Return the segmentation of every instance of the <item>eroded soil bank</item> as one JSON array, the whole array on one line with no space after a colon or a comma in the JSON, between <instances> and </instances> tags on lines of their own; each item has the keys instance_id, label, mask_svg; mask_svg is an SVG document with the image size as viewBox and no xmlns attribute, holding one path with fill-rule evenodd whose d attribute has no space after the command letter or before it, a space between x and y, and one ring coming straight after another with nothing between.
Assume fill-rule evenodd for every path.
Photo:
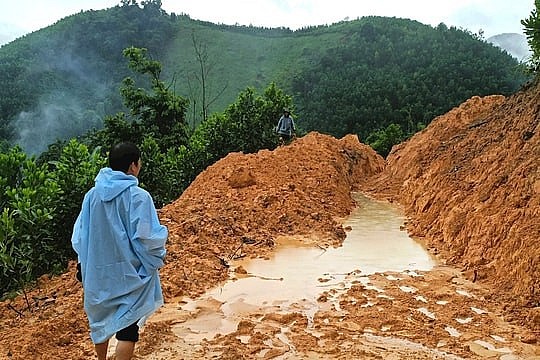
<instances>
[{"instance_id":1,"label":"eroded soil bank","mask_svg":"<svg viewBox=\"0 0 540 360\"><path fill-rule=\"evenodd\" d=\"M146 327L137 351L138 358L156 359L209 358L233 359L268 358L315 359L357 358L390 359L476 358L531 359L540 356L538 346L540 325L539 300L540 179L539 90L534 87L510 97L495 96L472 99L433 121L425 130L394 149L386 162L354 136L337 139L313 132L287 146L254 154L230 154L200 174L183 195L160 211L160 217L170 230L167 262L161 272L167 305L182 304L183 298L195 298L228 278L231 260L239 256L263 258L274 252L276 237L293 235L303 242L324 248L340 246L346 234L341 222L356 206L350 192L358 190L401 207L410 219L406 228L444 264L432 271L419 273L386 273L370 275L368 283L353 271L341 290L328 292L318 300L329 305L310 319L299 312L283 313L274 308L248 313L233 333L184 347L184 340L173 332L174 326L196 315L188 312L178 319L159 318L160 313ZM92 359L93 351L82 306L82 290L71 272L51 279L44 277L28 295L29 310L24 296L0 303L0 359Z\"/></svg>"}]
</instances>

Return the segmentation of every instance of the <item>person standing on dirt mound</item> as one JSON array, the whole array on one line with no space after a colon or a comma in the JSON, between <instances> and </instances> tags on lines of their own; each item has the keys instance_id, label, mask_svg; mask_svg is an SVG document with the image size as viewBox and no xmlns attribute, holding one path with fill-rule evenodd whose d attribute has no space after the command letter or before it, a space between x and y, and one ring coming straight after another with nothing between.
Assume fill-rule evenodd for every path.
<instances>
[{"instance_id":1,"label":"person standing on dirt mound","mask_svg":"<svg viewBox=\"0 0 540 360\"><path fill-rule=\"evenodd\" d=\"M283 114L280 118L276 127L276 132L280 137L280 144L282 145L290 143L292 139L296 136L296 130L293 118L290 114L289 110L286 108L283 110Z\"/></svg>"},{"instance_id":2,"label":"person standing on dirt mound","mask_svg":"<svg viewBox=\"0 0 540 360\"><path fill-rule=\"evenodd\" d=\"M84 294L84 308L88 318L91 338L99 360L106 360L109 340L115 333L117 341L116 351L116 360L129 359L133 356L135 345L139 338L139 328L149 316L164 303L158 270L163 266L166 252L165 245L168 235L168 229L160 223L150 194L138 186L138 176L142 166L140 150L132 143L120 143L113 147L108 156L109 166L100 170L95 180L95 186L86 193L80 213L73 228L72 245L78 256L78 277L82 282Z\"/></svg>"}]
</instances>

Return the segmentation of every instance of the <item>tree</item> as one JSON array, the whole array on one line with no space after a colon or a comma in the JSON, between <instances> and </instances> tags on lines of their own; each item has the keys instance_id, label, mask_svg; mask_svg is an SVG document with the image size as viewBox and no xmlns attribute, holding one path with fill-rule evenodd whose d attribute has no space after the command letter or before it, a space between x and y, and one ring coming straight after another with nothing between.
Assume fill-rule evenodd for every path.
<instances>
[{"instance_id":1,"label":"tree","mask_svg":"<svg viewBox=\"0 0 540 360\"><path fill-rule=\"evenodd\" d=\"M273 149L278 145L278 138L274 132L274 128L284 107L292 108L292 97L287 95L272 82L265 90L262 95L257 95L254 89L249 87L238 95L236 102L230 105L223 114L214 114L198 126L190 140L189 150L190 162L195 168L195 174L231 152L237 152L252 153L264 148Z\"/></svg>"},{"instance_id":2,"label":"tree","mask_svg":"<svg viewBox=\"0 0 540 360\"><path fill-rule=\"evenodd\" d=\"M16 147L6 153L0 154L0 194L2 198L2 205L0 219L0 281L0 295L7 291L24 285L40 275L60 269L65 258L65 252L59 250L61 246L53 231L55 218L57 200L61 190L54 179L54 175L48 169L46 164L38 165L33 157L29 159L20 148Z\"/></svg>"},{"instance_id":3,"label":"tree","mask_svg":"<svg viewBox=\"0 0 540 360\"><path fill-rule=\"evenodd\" d=\"M525 33L530 47L532 52L532 55L528 65L530 70L535 73L537 73L539 69L540 65L540 0L535 0L535 9L533 9L530 15L527 19L523 19L521 22L525 29Z\"/></svg>"},{"instance_id":4,"label":"tree","mask_svg":"<svg viewBox=\"0 0 540 360\"><path fill-rule=\"evenodd\" d=\"M138 144L141 149L143 161L145 168L140 177L141 186L152 192L155 205L159 208L178 197L185 188L190 180L182 169L185 165L186 144L189 140L185 117L188 101L182 97L175 95L173 91L160 80L162 67L160 62L149 59L145 49L131 47L124 50L124 54L129 61L128 67L137 74L149 76L150 89L136 86L136 81L130 77L124 79L121 93L125 104L129 109L129 115L122 112L116 114L105 119L105 127L100 131L89 133L87 137L94 146L102 146L107 149L119 142L128 141Z\"/></svg>"},{"instance_id":5,"label":"tree","mask_svg":"<svg viewBox=\"0 0 540 360\"><path fill-rule=\"evenodd\" d=\"M366 143L371 146L374 150L382 156L385 157L389 154L393 146L400 143L405 140L406 137L401 128L399 124L391 124L383 130L381 130L371 133L369 137L366 139Z\"/></svg>"},{"instance_id":6,"label":"tree","mask_svg":"<svg viewBox=\"0 0 540 360\"><path fill-rule=\"evenodd\" d=\"M65 224L74 224L80 208L84 195L94 184L94 179L100 168L106 166L106 158L100 155L100 147L91 150L85 145L72 138L62 149L58 160L54 160L49 162L51 166L53 176L60 189L55 206L55 219L53 228L57 243L58 252L64 259L68 259L72 257L71 238L72 227Z\"/></svg>"},{"instance_id":7,"label":"tree","mask_svg":"<svg viewBox=\"0 0 540 360\"><path fill-rule=\"evenodd\" d=\"M186 144L188 142L187 125L185 118L188 101L182 97L175 94L160 78L162 68L160 63L148 58L146 49L131 47L124 50L124 55L129 61L128 67L138 73L150 76L151 90L137 87L135 81L130 76L124 79L121 93L125 104L130 110L130 114L135 118L135 122L140 121L142 125L144 134L154 133L162 150ZM134 123L133 127L139 126Z\"/></svg>"},{"instance_id":8,"label":"tree","mask_svg":"<svg viewBox=\"0 0 540 360\"><path fill-rule=\"evenodd\" d=\"M121 0L122 7L123 6L128 6L133 5L137 6L138 5L136 0Z\"/></svg>"},{"instance_id":9,"label":"tree","mask_svg":"<svg viewBox=\"0 0 540 360\"><path fill-rule=\"evenodd\" d=\"M202 120L204 121L208 119L208 109L223 93L227 87L227 84L219 91L214 96L210 97L210 90L208 82L209 78L215 63L211 63L209 59L208 48L206 44L195 37L195 32L192 32L192 42L196 57L199 69L199 73L196 77L200 84L201 88L201 100Z\"/></svg>"}]
</instances>

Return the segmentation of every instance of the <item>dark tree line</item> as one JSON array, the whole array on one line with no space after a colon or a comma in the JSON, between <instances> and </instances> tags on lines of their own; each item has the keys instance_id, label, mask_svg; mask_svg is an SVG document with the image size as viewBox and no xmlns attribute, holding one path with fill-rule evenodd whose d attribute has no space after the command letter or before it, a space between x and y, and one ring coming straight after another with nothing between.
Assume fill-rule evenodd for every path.
<instances>
[{"instance_id":1,"label":"dark tree line","mask_svg":"<svg viewBox=\"0 0 540 360\"><path fill-rule=\"evenodd\" d=\"M464 31L440 25L435 29L410 20L397 20L390 23L384 18L372 17L347 28L339 45L327 50L317 63L300 71L293 79L292 89L303 117L303 126L308 130L319 130L339 137L349 133L355 133L365 141L375 143L389 126L393 137L399 128L402 137L394 139L399 142L428 124L433 118L446 112L474 95L510 94L516 91L526 79L516 60L509 55L501 54L499 49ZM390 149L378 149L384 156Z\"/></svg>"}]
</instances>

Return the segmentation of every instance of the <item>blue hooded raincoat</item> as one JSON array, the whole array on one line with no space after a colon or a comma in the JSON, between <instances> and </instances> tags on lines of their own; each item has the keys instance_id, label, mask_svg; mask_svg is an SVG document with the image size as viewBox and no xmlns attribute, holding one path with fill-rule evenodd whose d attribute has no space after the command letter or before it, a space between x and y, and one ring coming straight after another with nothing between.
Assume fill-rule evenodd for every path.
<instances>
[{"instance_id":1,"label":"blue hooded raincoat","mask_svg":"<svg viewBox=\"0 0 540 360\"><path fill-rule=\"evenodd\" d=\"M139 187L137 177L107 168L102 168L96 178L94 187L85 195L80 213L75 223L72 238L72 245L77 254L81 265L84 294L84 306L89 322L92 341L96 344L104 342L118 331L136 322L141 326L145 319L163 304L163 299L158 270L164 264L163 260L166 254L165 243L168 236L167 228L160 224L150 193Z\"/></svg>"}]
</instances>

